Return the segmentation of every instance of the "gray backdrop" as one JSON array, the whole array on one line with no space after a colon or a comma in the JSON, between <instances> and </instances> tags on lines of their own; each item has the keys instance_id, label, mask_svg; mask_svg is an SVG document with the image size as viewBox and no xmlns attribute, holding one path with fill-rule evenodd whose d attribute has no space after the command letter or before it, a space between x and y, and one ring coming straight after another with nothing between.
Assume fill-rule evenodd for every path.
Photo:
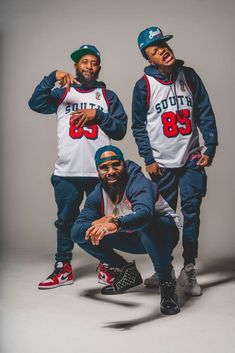
<instances>
[{"instance_id":1,"label":"gray backdrop","mask_svg":"<svg viewBox=\"0 0 235 353\"><path fill-rule=\"evenodd\" d=\"M54 116L44 116L30 111L27 102L35 87L45 75L56 69L73 72L73 64L70 58L70 53L81 45L87 43L94 44L100 49L102 56L102 69L100 77L106 84L118 94L129 116L129 130L125 140L117 144L124 150L126 158L132 159L143 165L142 161L138 156L136 147L130 131L131 96L135 81L142 76L143 68L147 63L140 55L136 42L139 32L146 27L153 25L159 25L165 34L174 34L170 44L178 58L184 59L186 64L193 67L203 79L209 93L217 119L220 143L213 166L208 169L209 183L208 193L202 207L200 250L202 259L215 256L231 256L235 249L234 220L234 121L233 93L234 89L234 48L235 0L177 0L114 1L68 0L63 2L54 0L4 0L1 5L1 61L0 72L2 93L1 98L1 206L2 244L3 248L21 248L36 250L40 252L53 252L55 241L54 221L56 209L50 179L56 156L56 120Z\"/></svg>"}]
</instances>

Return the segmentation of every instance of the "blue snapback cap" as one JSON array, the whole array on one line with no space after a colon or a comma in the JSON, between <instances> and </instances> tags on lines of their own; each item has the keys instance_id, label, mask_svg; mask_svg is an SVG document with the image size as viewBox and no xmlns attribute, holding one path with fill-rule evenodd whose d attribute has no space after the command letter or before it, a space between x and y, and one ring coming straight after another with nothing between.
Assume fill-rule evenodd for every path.
<instances>
[{"instance_id":1,"label":"blue snapback cap","mask_svg":"<svg viewBox=\"0 0 235 353\"><path fill-rule=\"evenodd\" d=\"M108 145L106 146L101 147L96 151L95 156L95 162L96 166L97 166L102 163L109 160L119 160L124 161L124 157L122 151L117 147L112 145ZM106 157L101 157L104 152L108 152L106 151L110 151L114 153L112 156Z\"/></svg>"},{"instance_id":2,"label":"blue snapback cap","mask_svg":"<svg viewBox=\"0 0 235 353\"><path fill-rule=\"evenodd\" d=\"M70 57L76 64L79 61L82 56L89 54L95 55L98 60L99 64L100 62L100 53L98 49L95 46L91 45L82 45L79 49L73 52Z\"/></svg>"},{"instance_id":3,"label":"blue snapback cap","mask_svg":"<svg viewBox=\"0 0 235 353\"><path fill-rule=\"evenodd\" d=\"M164 35L159 27L152 26L152 27L147 28L140 33L138 37L138 45L141 52L147 47L150 45L159 41L163 41L165 42L169 40L174 36L172 35Z\"/></svg>"}]
</instances>

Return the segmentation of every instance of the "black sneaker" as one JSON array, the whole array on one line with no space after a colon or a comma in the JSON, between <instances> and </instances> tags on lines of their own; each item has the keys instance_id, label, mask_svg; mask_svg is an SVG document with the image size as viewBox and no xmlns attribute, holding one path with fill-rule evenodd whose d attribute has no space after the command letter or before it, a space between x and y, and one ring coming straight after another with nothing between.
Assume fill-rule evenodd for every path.
<instances>
[{"instance_id":1,"label":"black sneaker","mask_svg":"<svg viewBox=\"0 0 235 353\"><path fill-rule=\"evenodd\" d=\"M135 265L135 261L129 263L121 268L116 278L114 278L113 283L112 285L106 286L101 290L101 294L107 295L120 294L124 293L129 289L137 286L141 284L143 281L141 276Z\"/></svg>"},{"instance_id":2,"label":"black sneaker","mask_svg":"<svg viewBox=\"0 0 235 353\"><path fill-rule=\"evenodd\" d=\"M180 310L176 293L176 283L175 279L171 279L171 280L163 282L160 282L160 290L161 296L160 309L163 315L174 315L180 312Z\"/></svg>"}]
</instances>

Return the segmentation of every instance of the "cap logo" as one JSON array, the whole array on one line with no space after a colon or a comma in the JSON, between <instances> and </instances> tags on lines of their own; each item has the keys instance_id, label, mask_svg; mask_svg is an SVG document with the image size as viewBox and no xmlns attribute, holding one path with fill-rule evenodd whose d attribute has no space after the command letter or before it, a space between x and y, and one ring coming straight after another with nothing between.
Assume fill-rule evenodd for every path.
<instances>
[{"instance_id":1,"label":"cap logo","mask_svg":"<svg viewBox=\"0 0 235 353\"><path fill-rule=\"evenodd\" d=\"M160 37L158 36L162 36L162 34L160 30L158 28L156 31L152 31L152 29L149 33L149 39L151 39L155 37L155 36Z\"/></svg>"}]
</instances>

